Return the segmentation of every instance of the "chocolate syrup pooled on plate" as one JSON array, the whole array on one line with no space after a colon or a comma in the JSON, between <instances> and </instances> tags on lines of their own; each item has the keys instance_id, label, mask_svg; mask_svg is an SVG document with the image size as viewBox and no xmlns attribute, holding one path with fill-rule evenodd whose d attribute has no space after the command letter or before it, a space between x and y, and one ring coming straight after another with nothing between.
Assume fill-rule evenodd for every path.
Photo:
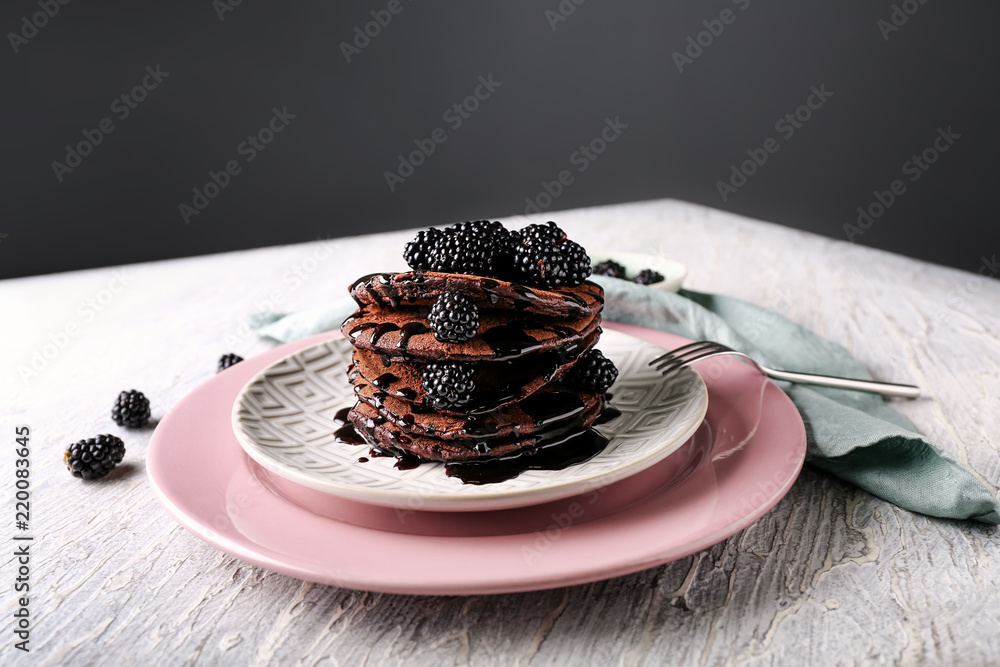
<instances>
[{"instance_id":1,"label":"chocolate syrup pooled on plate","mask_svg":"<svg viewBox=\"0 0 1000 667\"><path fill-rule=\"evenodd\" d=\"M350 407L345 407L338 410L335 414L333 420L335 424L340 424L333 434L337 442L356 446L368 444L366 439L355 428L353 424L349 422L348 415L352 408Z\"/></svg>"},{"instance_id":2,"label":"chocolate syrup pooled on plate","mask_svg":"<svg viewBox=\"0 0 1000 667\"><path fill-rule=\"evenodd\" d=\"M446 474L459 479L467 484L483 484L498 483L514 478L526 470L561 470L577 463L587 461L605 448L609 440L591 428L582 429L576 428L559 429L552 434L540 437L540 444L533 448L502 457L445 463Z\"/></svg>"},{"instance_id":3,"label":"chocolate syrup pooled on plate","mask_svg":"<svg viewBox=\"0 0 1000 667\"><path fill-rule=\"evenodd\" d=\"M561 470L594 457L606 447L609 440L591 427L581 429L579 420L574 418L569 425L555 428L537 435L538 443L532 448L501 457L445 463L446 474L459 479L467 484L488 484L502 482L513 478L527 470ZM564 417L583 407L582 400L569 392L553 392L552 401L543 401L544 396L538 396L536 406L525 406L525 410L540 425L557 421L560 416ZM595 424L608 422L622 414L618 409L606 403ZM537 411L533 415L527 408Z\"/></svg>"},{"instance_id":4,"label":"chocolate syrup pooled on plate","mask_svg":"<svg viewBox=\"0 0 1000 667\"><path fill-rule=\"evenodd\" d=\"M606 403L604 409L595 421L593 425L601 425L609 422L622 415L621 411L612 405Z\"/></svg>"},{"instance_id":5,"label":"chocolate syrup pooled on plate","mask_svg":"<svg viewBox=\"0 0 1000 667\"><path fill-rule=\"evenodd\" d=\"M366 439L358 432L352 424L348 423L340 427L334 431L334 436L337 442L352 445L363 445L368 444Z\"/></svg>"},{"instance_id":6,"label":"chocolate syrup pooled on plate","mask_svg":"<svg viewBox=\"0 0 1000 667\"><path fill-rule=\"evenodd\" d=\"M465 461L445 462L445 473L467 484L484 484L499 483L513 478L527 470L561 470L575 464L587 461L602 451L608 444L608 439L592 428L581 428L579 419L572 419L569 424L529 436L538 441L535 446L506 456ZM352 444L369 444L371 457L396 457L395 468L407 471L427 462L396 448L373 444L349 424L337 432L347 429L363 442L355 443L337 437L342 441ZM542 424L557 420L558 413L575 408L573 398L582 405L582 401L568 392L561 392L567 395L552 401L552 406L544 407L532 417ZM605 423L622 414L617 409L606 404L596 423ZM483 455L490 450L484 441L471 445Z\"/></svg>"}]
</instances>

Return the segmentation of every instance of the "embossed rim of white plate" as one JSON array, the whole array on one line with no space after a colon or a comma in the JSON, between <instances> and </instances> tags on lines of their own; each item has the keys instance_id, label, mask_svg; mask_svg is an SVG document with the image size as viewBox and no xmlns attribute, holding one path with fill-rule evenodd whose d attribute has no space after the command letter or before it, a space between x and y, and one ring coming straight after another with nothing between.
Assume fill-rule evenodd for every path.
<instances>
[{"instance_id":1,"label":"embossed rim of white plate","mask_svg":"<svg viewBox=\"0 0 1000 667\"><path fill-rule=\"evenodd\" d=\"M233 405L232 420L235 436L247 455L268 470L303 486L355 501L401 509L428 511L484 511L538 504L595 490L633 475L663 460L690 438L703 420L708 406L708 392L701 378L690 369L668 382L645 364L663 352L662 347L619 332L606 330L599 346L622 370L613 388L613 404L624 412L620 418L595 428L612 438L607 448L589 461L558 471L528 471L505 483L471 486L444 474L443 463L426 463L412 470L401 471L392 467L393 458L373 458L362 464L356 460L367 450L332 442L333 412L354 403L352 388L346 377L346 361L351 347L347 340L339 336L281 358L257 374L242 389ZM313 381L312 396L298 397L305 404L314 399L315 407L294 406L303 415L298 424L313 420L313 435L326 441L320 444L303 445L304 435L292 433L288 422L273 428L277 418L261 415L258 387L273 386L272 377L296 378L300 374ZM396 488L345 480L345 473L362 470L366 476L394 484ZM319 372L303 370L301 358L314 364L319 360L328 364L320 371L333 374L328 383ZM283 388L280 396L288 402L272 404L279 411L298 401ZM309 458L310 453L332 454L334 461L321 462ZM657 407L666 409L667 423L654 421L663 415L650 410ZM674 402L653 406L652 402L665 397ZM264 425L270 432L269 439L259 436ZM317 385L335 394L314 393ZM344 359L326 359L340 352ZM616 462L613 454L626 453ZM665 434L664 425L673 428Z\"/></svg>"}]
</instances>

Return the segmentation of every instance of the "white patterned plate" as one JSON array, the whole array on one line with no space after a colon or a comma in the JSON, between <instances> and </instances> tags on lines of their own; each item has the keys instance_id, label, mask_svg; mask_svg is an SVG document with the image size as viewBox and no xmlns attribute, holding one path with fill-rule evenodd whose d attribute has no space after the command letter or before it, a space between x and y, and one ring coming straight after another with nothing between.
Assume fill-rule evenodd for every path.
<instances>
[{"instance_id":1,"label":"white patterned plate","mask_svg":"<svg viewBox=\"0 0 1000 667\"><path fill-rule=\"evenodd\" d=\"M233 425L236 437L247 454L266 469L293 482L341 497L376 505L426 511L478 511L513 508L551 501L603 487L658 463L682 445L696 431L707 411L708 396L704 381L688 368L667 382L647 364L665 350L659 346L616 331L605 331L598 347L615 363L621 373L612 388L612 404L623 412L619 418L595 428L611 440L605 449L588 461L557 471L526 471L506 482L481 485L466 484L446 474L442 463L426 463L405 471L392 467L396 459L372 457L363 464L358 460L368 449L336 442L333 436L335 412L354 403L353 390L346 373L352 346L341 336L291 354L261 371L242 389L233 407Z\"/></svg>"}]
</instances>

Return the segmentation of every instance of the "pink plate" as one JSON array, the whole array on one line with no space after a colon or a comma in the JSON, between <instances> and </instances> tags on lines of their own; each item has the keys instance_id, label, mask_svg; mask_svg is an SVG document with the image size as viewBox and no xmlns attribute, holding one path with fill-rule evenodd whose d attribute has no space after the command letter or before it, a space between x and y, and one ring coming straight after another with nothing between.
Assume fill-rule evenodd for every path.
<instances>
[{"instance_id":1,"label":"pink plate","mask_svg":"<svg viewBox=\"0 0 1000 667\"><path fill-rule=\"evenodd\" d=\"M242 560L301 579L356 589L394 593L439 595L502 593L573 585L632 573L698 552L743 529L773 507L788 491L801 469L805 453L805 428L796 408L779 388L745 364L732 363L700 369L709 391L709 408L703 425L687 444L658 465L610 486L544 505L489 512L448 513L384 508L338 499L272 476L251 462L234 437L230 416L235 397L253 375L280 357L340 334L326 333L270 350L222 372L182 399L155 429L146 458L152 486L169 513L203 540ZM671 349L688 340L644 327L607 322L602 325Z\"/></svg>"}]
</instances>

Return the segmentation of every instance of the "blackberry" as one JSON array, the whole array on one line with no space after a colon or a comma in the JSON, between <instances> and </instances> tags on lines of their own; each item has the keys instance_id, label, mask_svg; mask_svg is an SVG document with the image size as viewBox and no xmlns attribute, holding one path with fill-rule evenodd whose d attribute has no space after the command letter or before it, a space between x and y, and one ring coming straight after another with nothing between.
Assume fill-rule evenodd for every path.
<instances>
[{"instance_id":1,"label":"blackberry","mask_svg":"<svg viewBox=\"0 0 1000 667\"><path fill-rule=\"evenodd\" d=\"M494 276L503 271L510 262L510 243L511 233L498 222L481 220L459 223L441 230L433 228L419 232L413 241L407 244L404 250L404 259L413 270L423 270Z\"/></svg>"},{"instance_id":2,"label":"blackberry","mask_svg":"<svg viewBox=\"0 0 1000 667\"><path fill-rule=\"evenodd\" d=\"M576 286L582 284L591 273L590 258L580 244L567 240L560 243L554 243L540 240L529 244L516 245L514 256L514 263L520 278L523 282L543 287Z\"/></svg>"},{"instance_id":3,"label":"blackberry","mask_svg":"<svg viewBox=\"0 0 1000 667\"><path fill-rule=\"evenodd\" d=\"M498 221L481 220L459 223L447 228L445 232L458 232L472 235L482 239L481 249L482 257L480 264L482 273L489 276L502 277L509 269L511 258L512 232L508 230Z\"/></svg>"},{"instance_id":4,"label":"blackberry","mask_svg":"<svg viewBox=\"0 0 1000 667\"><path fill-rule=\"evenodd\" d=\"M567 239L567 234L552 221L542 224L531 224L522 229L517 232L520 243L529 245L538 242L561 243Z\"/></svg>"},{"instance_id":5,"label":"blackberry","mask_svg":"<svg viewBox=\"0 0 1000 667\"><path fill-rule=\"evenodd\" d=\"M441 230L432 228L418 232L414 240L406 244L403 255L404 259L411 268L415 270L430 270L430 265L431 253L433 248L442 234Z\"/></svg>"},{"instance_id":6,"label":"blackberry","mask_svg":"<svg viewBox=\"0 0 1000 667\"><path fill-rule=\"evenodd\" d=\"M570 382L583 389L596 392L606 392L618 377L618 370L612 361L606 358L600 350L592 349L584 353L572 370L569 377Z\"/></svg>"},{"instance_id":7,"label":"blackberry","mask_svg":"<svg viewBox=\"0 0 1000 667\"><path fill-rule=\"evenodd\" d=\"M455 411L470 402L472 393L475 389L474 374L472 366L453 362L434 362L428 363L423 373L423 385L427 395L425 400L428 405L437 410Z\"/></svg>"},{"instance_id":8,"label":"blackberry","mask_svg":"<svg viewBox=\"0 0 1000 667\"><path fill-rule=\"evenodd\" d=\"M592 274L592 270L590 258L585 249L577 243L567 240L562 243L561 246L566 263L569 279L568 286L574 286L579 285L586 281L588 277Z\"/></svg>"},{"instance_id":9,"label":"blackberry","mask_svg":"<svg viewBox=\"0 0 1000 667\"><path fill-rule=\"evenodd\" d=\"M112 435L108 434L80 441L68 446L63 455L63 460L69 470L74 476L86 479L96 479L104 477L123 459L125 452L125 447L122 440Z\"/></svg>"},{"instance_id":10,"label":"blackberry","mask_svg":"<svg viewBox=\"0 0 1000 667\"><path fill-rule=\"evenodd\" d=\"M633 282L643 285L650 285L654 283L663 281L664 279L663 275L651 269L643 269L633 280Z\"/></svg>"},{"instance_id":11,"label":"blackberry","mask_svg":"<svg viewBox=\"0 0 1000 667\"><path fill-rule=\"evenodd\" d=\"M491 262L493 255L493 245L492 238L482 235L471 229L447 229L434 246L431 264L431 270L472 275L482 275L491 272Z\"/></svg>"},{"instance_id":12,"label":"blackberry","mask_svg":"<svg viewBox=\"0 0 1000 667\"><path fill-rule=\"evenodd\" d=\"M238 363L244 361L243 358L233 353L228 353L221 356L218 363L217 373L221 372Z\"/></svg>"},{"instance_id":13,"label":"blackberry","mask_svg":"<svg viewBox=\"0 0 1000 667\"><path fill-rule=\"evenodd\" d=\"M140 392L134 389L130 391L121 391L111 411L111 419L120 426L125 426L131 428L139 428L146 424L151 416L149 400Z\"/></svg>"},{"instance_id":14,"label":"blackberry","mask_svg":"<svg viewBox=\"0 0 1000 667\"><path fill-rule=\"evenodd\" d=\"M625 279L626 275L625 267L612 260L607 260L593 266L593 275L599 275Z\"/></svg>"},{"instance_id":15,"label":"blackberry","mask_svg":"<svg viewBox=\"0 0 1000 667\"><path fill-rule=\"evenodd\" d=\"M459 231L470 232L480 236L489 237L498 242L505 243L509 242L510 232L498 221L479 220L481 221L472 221L457 223L445 229Z\"/></svg>"},{"instance_id":16,"label":"blackberry","mask_svg":"<svg viewBox=\"0 0 1000 667\"><path fill-rule=\"evenodd\" d=\"M443 342L463 342L471 339L475 336L479 326L479 315L478 308L472 300L458 292L447 292L439 297L431 308L428 318L430 325L436 339Z\"/></svg>"},{"instance_id":17,"label":"blackberry","mask_svg":"<svg viewBox=\"0 0 1000 667\"><path fill-rule=\"evenodd\" d=\"M486 237L479 236L474 230L458 229L439 230L433 228L419 232L414 240L407 244L404 250L404 258L410 267L416 270L461 273L474 275L483 272L488 265L491 255L491 244Z\"/></svg>"}]
</instances>

